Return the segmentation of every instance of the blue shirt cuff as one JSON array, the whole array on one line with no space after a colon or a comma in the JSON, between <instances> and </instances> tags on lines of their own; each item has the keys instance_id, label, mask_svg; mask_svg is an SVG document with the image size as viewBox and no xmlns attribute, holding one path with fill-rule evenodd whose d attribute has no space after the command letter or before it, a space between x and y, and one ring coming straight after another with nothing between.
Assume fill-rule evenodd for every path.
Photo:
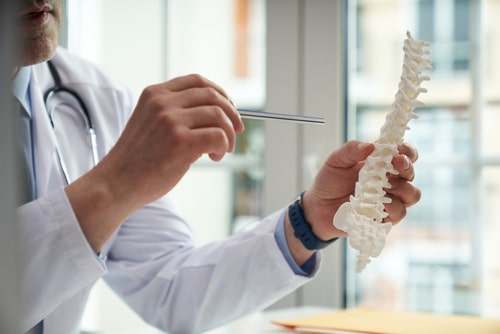
<instances>
[{"instance_id":1,"label":"blue shirt cuff","mask_svg":"<svg viewBox=\"0 0 500 334\"><path fill-rule=\"evenodd\" d=\"M296 275L309 276L314 272L316 265L316 256L312 255L302 266L299 266L293 258L287 243L286 238L284 226L284 216L287 212L287 210L283 210L277 225L274 236L278 246L290 267Z\"/></svg>"}]
</instances>

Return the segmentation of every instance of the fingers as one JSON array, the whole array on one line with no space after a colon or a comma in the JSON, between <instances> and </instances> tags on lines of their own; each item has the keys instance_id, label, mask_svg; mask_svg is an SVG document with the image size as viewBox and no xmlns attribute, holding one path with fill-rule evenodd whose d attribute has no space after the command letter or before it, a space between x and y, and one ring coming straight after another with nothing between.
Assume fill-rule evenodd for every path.
<instances>
[{"instance_id":1,"label":"fingers","mask_svg":"<svg viewBox=\"0 0 500 334\"><path fill-rule=\"evenodd\" d=\"M373 144L357 141L350 141L343 145L331 155L327 163L335 168L348 168L354 166L360 162L365 160L374 148Z\"/></svg>"},{"instance_id":2,"label":"fingers","mask_svg":"<svg viewBox=\"0 0 500 334\"><path fill-rule=\"evenodd\" d=\"M182 137L189 138L189 144L195 153L200 149L206 149L211 159L220 160L226 152L232 152L235 146L236 134L244 130L244 126L240 116L228 94L219 86L211 81L199 75L194 74L175 78L166 82L146 88L141 97L149 107L145 109L155 113L164 114L168 129L173 127L188 130L201 130L207 127L207 131L200 131L191 133L194 137L190 138L187 131ZM213 138L218 138L219 143L212 143ZM198 141L197 138L203 138L207 141ZM208 147L214 147L211 151Z\"/></svg>"},{"instance_id":3,"label":"fingers","mask_svg":"<svg viewBox=\"0 0 500 334\"><path fill-rule=\"evenodd\" d=\"M201 106L216 106L222 111L231 123L236 132L241 132L243 129L243 123L239 114L230 100L211 87L204 87L200 88L190 88L182 91L175 94L175 101L171 101L179 107L184 108L191 108Z\"/></svg>"},{"instance_id":4,"label":"fingers","mask_svg":"<svg viewBox=\"0 0 500 334\"><path fill-rule=\"evenodd\" d=\"M398 150L400 154L394 157L392 162L394 167L399 173L398 175L389 175L389 181L391 185L391 188L385 189L387 196L391 198L392 202L385 205L386 212L390 215L384 219L389 222L397 223L403 219L406 215L407 208L417 203L421 197L421 190L412 183L415 177L415 172L413 164L418 160L418 153L416 149L407 143L398 146Z\"/></svg>"},{"instance_id":5,"label":"fingers","mask_svg":"<svg viewBox=\"0 0 500 334\"><path fill-rule=\"evenodd\" d=\"M389 180L391 188L384 189L387 193L389 197L393 198L397 198L404 206L409 207L415 204L420 200L421 196L421 190L412 183L408 181L398 177L394 177Z\"/></svg>"},{"instance_id":6,"label":"fingers","mask_svg":"<svg viewBox=\"0 0 500 334\"><path fill-rule=\"evenodd\" d=\"M226 134L219 128L214 127L208 128L207 127L193 130L193 134L191 137L191 143L199 148L200 152L211 152L207 155L214 161L220 161L224 156L228 144Z\"/></svg>"},{"instance_id":7,"label":"fingers","mask_svg":"<svg viewBox=\"0 0 500 334\"><path fill-rule=\"evenodd\" d=\"M178 77L164 83L165 88L173 92L177 92L185 90L190 88L201 87L212 87L228 100L229 98L228 94L220 86L204 77L200 75L196 74L191 74L179 77Z\"/></svg>"},{"instance_id":8,"label":"fingers","mask_svg":"<svg viewBox=\"0 0 500 334\"><path fill-rule=\"evenodd\" d=\"M398 150L399 154L394 157L392 161L393 166L399 173L399 177L403 178L410 181L413 181L415 177L415 173L413 165L418 159L418 151L414 147L407 143L404 143L398 146Z\"/></svg>"},{"instance_id":9,"label":"fingers","mask_svg":"<svg viewBox=\"0 0 500 334\"><path fill-rule=\"evenodd\" d=\"M199 144L204 147L203 140L206 140L207 148L213 146L212 139L217 139L220 143L214 151L206 151L213 153L218 152L218 154L213 154L209 157L217 161L221 159L225 152L230 152L234 151L236 136L233 126L231 122L222 109L216 106L209 106L207 107L197 107L184 110L180 115L181 121L185 123L188 128L198 130L207 129L207 131L197 131L197 137L201 136Z\"/></svg>"},{"instance_id":10,"label":"fingers","mask_svg":"<svg viewBox=\"0 0 500 334\"><path fill-rule=\"evenodd\" d=\"M203 105L216 105L222 108L231 121L236 132L242 132L244 127L240 116L233 102L227 93L218 85L202 76L195 74L188 75L176 78L162 84L161 87L166 93L171 92L176 97L170 99L175 103L179 103L178 107L188 108Z\"/></svg>"},{"instance_id":11,"label":"fingers","mask_svg":"<svg viewBox=\"0 0 500 334\"><path fill-rule=\"evenodd\" d=\"M415 177L415 172L413 163L418 160L418 153L416 149L407 143L404 143L398 146L399 155L395 156L392 161L393 167L400 173L397 175L388 175L391 188L385 189L388 197L392 198L392 203L386 205L386 210L390 215L385 219L392 222L399 222L406 214L406 208L407 208L417 203L421 197L421 190L412 183Z\"/></svg>"},{"instance_id":12,"label":"fingers","mask_svg":"<svg viewBox=\"0 0 500 334\"><path fill-rule=\"evenodd\" d=\"M393 167L399 172L398 177L409 181L413 181L415 177L415 172L413 164L408 156L400 154L400 155L395 156L392 161Z\"/></svg>"},{"instance_id":13,"label":"fingers","mask_svg":"<svg viewBox=\"0 0 500 334\"><path fill-rule=\"evenodd\" d=\"M406 215L407 211L407 207L398 199L394 197L390 196L392 200L392 202L384 205L385 209L385 210L388 214L388 216L382 221L387 222L391 222L392 224L396 224L400 222Z\"/></svg>"},{"instance_id":14,"label":"fingers","mask_svg":"<svg viewBox=\"0 0 500 334\"><path fill-rule=\"evenodd\" d=\"M135 108L117 142L99 165L102 175L112 174L108 181L109 189L120 189L116 197L123 196L135 209L162 196L173 188L185 174L192 163L205 153L212 159L219 160L227 153L234 150L236 133L243 130L243 124L237 111L225 91L215 84L198 75L192 75L173 79L167 82L147 87L141 95Z\"/></svg>"},{"instance_id":15,"label":"fingers","mask_svg":"<svg viewBox=\"0 0 500 334\"><path fill-rule=\"evenodd\" d=\"M413 146L406 142L398 146L398 152L403 155L407 156L410 160L410 161L414 163L415 162L418 160L418 151Z\"/></svg>"}]
</instances>

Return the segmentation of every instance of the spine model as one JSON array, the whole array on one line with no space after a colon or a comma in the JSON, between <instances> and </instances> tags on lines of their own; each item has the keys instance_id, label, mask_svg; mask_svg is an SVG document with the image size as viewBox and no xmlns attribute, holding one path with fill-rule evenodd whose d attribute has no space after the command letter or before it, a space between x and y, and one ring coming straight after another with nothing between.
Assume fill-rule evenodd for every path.
<instances>
[{"instance_id":1,"label":"spine model","mask_svg":"<svg viewBox=\"0 0 500 334\"><path fill-rule=\"evenodd\" d=\"M404 61L399 86L391 110L386 117L385 122L380 131L380 137L374 142L375 148L361 169L356 183L354 196L350 196L350 201L343 204L339 209L333 219L334 226L348 234L350 246L358 251L356 272L361 272L370 261L371 257L377 257L381 252L385 244L385 239L391 228L392 223L384 220L388 215L384 210L384 204L392 202L384 190L391 187L386 173L399 174L392 166L392 158L398 154L397 147L402 143L405 131L409 129L407 125L410 120L418 117L412 110L424 104L416 99L420 94L428 91L419 85L424 81L431 79L427 76L421 75L421 71L430 71L432 67L428 49L430 42L415 40L408 31L404 44Z\"/></svg>"}]
</instances>

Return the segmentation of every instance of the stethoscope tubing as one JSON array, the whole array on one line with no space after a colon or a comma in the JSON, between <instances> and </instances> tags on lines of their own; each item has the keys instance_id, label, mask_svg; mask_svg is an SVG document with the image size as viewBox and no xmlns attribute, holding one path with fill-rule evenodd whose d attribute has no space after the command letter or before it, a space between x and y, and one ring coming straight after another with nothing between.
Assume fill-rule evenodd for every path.
<instances>
[{"instance_id":1,"label":"stethoscope tubing","mask_svg":"<svg viewBox=\"0 0 500 334\"><path fill-rule=\"evenodd\" d=\"M83 100L77 92L63 85L58 71L52 61L48 61L47 63L52 77L54 81L54 86L46 91L43 97L51 127L54 128L54 121L52 115L52 110L49 110L47 102L57 94L63 92L67 93L74 97L78 103L79 107L79 111L86 124L87 129L90 139L90 143L92 154L93 166L97 165L98 159L97 144L96 131L89 112ZM56 141L56 153L66 184L69 184L69 178L68 171L62 158L57 140Z\"/></svg>"}]
</instances>

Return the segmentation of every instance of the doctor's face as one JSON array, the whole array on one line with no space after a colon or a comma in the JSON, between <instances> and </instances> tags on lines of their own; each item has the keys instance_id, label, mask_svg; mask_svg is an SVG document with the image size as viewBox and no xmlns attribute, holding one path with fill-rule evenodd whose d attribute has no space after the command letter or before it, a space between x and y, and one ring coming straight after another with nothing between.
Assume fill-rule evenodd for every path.
<instances>
[{"instance_id":1,"label":"doctor's face","mask_svg":"<svg viewBox=\"0 0 500 334\"><path fill-rule=\"evenodd\" d=\"M17 22L19 30L20 42L20 54L17 65L22 66L30 65L45 61L53 55L57 47L57 41L61 18L61 0L23 0L21 3L21 10L17 15Z\"/></svg>"}]
</instances>

